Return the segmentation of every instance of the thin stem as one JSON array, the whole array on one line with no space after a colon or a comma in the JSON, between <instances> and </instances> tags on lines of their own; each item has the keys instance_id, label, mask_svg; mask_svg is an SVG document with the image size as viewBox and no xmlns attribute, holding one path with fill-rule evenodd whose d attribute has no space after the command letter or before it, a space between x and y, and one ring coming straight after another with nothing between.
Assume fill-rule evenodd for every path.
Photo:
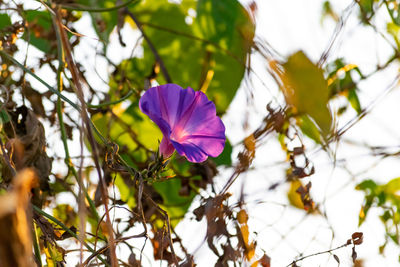
<instances>
[{"instance_id":1,"label":"thin stem","mask_svg":"<svg viewBox=\"0 0 400 267\"><path fill-rule=\"evenodd\" d=\"M11 61L16 65L29 74L41 83L46 87L52 92L57 95L62 99L69 104L74 108L79 111L80 111L80 108L74 103L66 97L59 92L59 91L55 89L39 77L27 68L22 64L9 55L5 52L1 50L0 51L0 55L6 58Z\"/></svg>"},{"instance_id":2,"label":"thin stem","mask_svg":"<svg viewBox=\"0 0 400 267\"><path fill-rule=\"evenodd\" d=\"M352 244L353 243L346 243L338 247L328 250L312 254L304 256L296 260L295 260L286 266L287 267L291 266L292 265L297 262L301 261L307 258L323 254L330 253L334 251L342 248Z\"/></svg>"},{"instance_id":3,"label":"thin stem","mask_svg":"<svg viewBox=\"0 0 400 267\"><path fill-rule=\"evenodd\" d=\"M130 97L134 92L133 90L121 98L117 100L109 102L98 104L97 105L87 104L87 107L90 108L99 108L103 107L117 104L121 102L122 102Z\"/></svg>"},{"instance_id":4,"label":"thin stem","mask_svg":"<svg viewBox=\"0 0 400 267\"><path fill-rule=\"evenodd\" d=\"M145 39L149 46L156 59L156 61L160 64L160 68L163 75L167 83L172 83L172 80L167 70L163 61L154 45L150 39L144 31L142 25L138 20L134 14L127 9L125 9L125 14L127 14L135 23L138 28L142 34L143 38Z\"/></svg>"},{"instance_id":5,"label":"thin stem","mask_svg":"<svg viewBox=\"0 0 400 267\"><path fill-rule=\"evenodd\" d=\"M40 250L39 243L38 235L36 225L34 221L32 224L33 230L32 228L33 236L33 242L34 252L36 260L38 267L42 267L43 265L42 263Z\"/></svg>"},{"instance_id":6,"label":"thin stem","mask_svg":"<svg viewBox=\"0 0 400 267\"><path fill-rule=\"evenodd\" d=\"M138 0L130 0L122 4L107 8L103 8L93 7L83 5L73 4L60 4L60 6L64 9L68 10L83 11L87 11L93 13L99 13L112 11L120 9L128 6L132 4L137 3L140 1Z\"/></svg>"}]
</instances>

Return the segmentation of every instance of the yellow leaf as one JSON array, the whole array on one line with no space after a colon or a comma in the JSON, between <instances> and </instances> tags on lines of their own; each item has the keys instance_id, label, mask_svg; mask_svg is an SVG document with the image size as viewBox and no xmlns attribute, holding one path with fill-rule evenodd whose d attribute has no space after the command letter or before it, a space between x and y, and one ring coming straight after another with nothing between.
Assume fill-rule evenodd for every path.
<instances>
[{"instance_id":1,"label":"yellow leaf","mask_svg":"<svg viewBox=\"0 0 400 267\"><path fill-rule=\"evenodd\" d=\"M302 185L301 181L297 180L295 180L290 182L290 187L288 192L287 193L287 197L289 201L290 204L294 207L304 210L304 205L301 199L300 194L296 192L298 188L302 186Z\"/></svg>"}]
</instances>

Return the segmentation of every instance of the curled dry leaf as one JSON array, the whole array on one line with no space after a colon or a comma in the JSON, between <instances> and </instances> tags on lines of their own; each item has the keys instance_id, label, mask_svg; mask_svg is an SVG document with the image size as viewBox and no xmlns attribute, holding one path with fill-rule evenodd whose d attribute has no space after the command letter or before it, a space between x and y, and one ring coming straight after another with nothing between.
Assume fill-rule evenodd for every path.
<instances>
[{"instance_id":1,"label":"curled dry leaf","mask_svg":"<svg viewBox=\"0 0 400 267\"><path fill-rule=\"evenodd\" d=\"M17 171L27 167L32 167L36 172L39 179L41 190L48 191L49 187L48 181L48 177L51 171L52 160L46 155L46 144L44 128L41 122L37 118L35 114L25 106L21 106L14 111L8 112L12 119L5 125L4 129L6 134L9 139L6 146L8 153L11 158L12 163ZM6 182L12 179L12 169L11 171L8 166L2 169L2 174Z\"/></svg>"},{"instance_id":2,"label":"curled dry leaf","mask_svg":"<svg viewBox=\"0 0 400 267\"><path fill-rule=\"evenodd\" d=\"M363 240L363 233L361 232L356 232L352 234L352 238L353 242L354 245L358 245L362 244Z\"/></svg>"}]
</instances>

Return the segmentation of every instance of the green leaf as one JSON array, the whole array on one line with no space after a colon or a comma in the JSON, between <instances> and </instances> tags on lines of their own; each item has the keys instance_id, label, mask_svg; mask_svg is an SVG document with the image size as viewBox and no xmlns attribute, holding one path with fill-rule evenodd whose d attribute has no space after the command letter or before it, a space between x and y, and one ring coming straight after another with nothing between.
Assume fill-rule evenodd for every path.
<instances>
[{"instance_id":1,"label":"green leaf","mask_svg":"<svg viewBox=\"0 0 400 267\"><path fill-rule=\"evenodd\" d=\"M229 166L232 164L232 157L231 159L232 149L233 149L231 145L229 140L227 138L223 152L217 157L215 158L211 158L216 164L218 166L222 165Z\"/></svg>"},{"instance_id":2,"label":"green leaf","mask_svg":"<svg viewBox=\"0 0 400 267\"><path fill-rule=\"evenodd\" d=\"M361 105L357 94L356 89L351 89L353 90L349 90L347 98L353 109L359 114L362 112Z\"/></svg>"},{"instance_id":3,"label":"green leaf","mask_svg":"<svg viewBox=\"0 0 400 267\"><path fill-rule=\"evenodd\" d=\"M295 111L300 115L307 114L314 120L319 127L324 138L327 138L330 133L332 125L332 119L330 111L328 108L329 92L326 81L324 78L322 70L310 61L302 51L299 51L288 58L287 62L283 64L284 72L282 79L284 84L283 89L286 101L290 105L295 108Z\"/></svg>"},{"instance_id":4,"label":"green leaf","mask_svg":"<svg viewBox=\"0 0 400 267\"><path fill-rule=\"evenodd\" d=\"M400 191L400 177L393 179L389 181L385 186L384 184L384 189L385 193L390 194L394 194Z\"/></svg>"},{"instance_id":5,"label":"green leaf","mask_svg":"<svg viewBox=\"0 0 400 267\"><path fill-rule=\"evenodd\" d=\"M72 207L70 205L66 204L60 204L53 208L53 216L67 225L73 225L75 222L76 218L76 214Z\"/></svg>"},{"instance_id":6,"label":"green leaf","mask_svg":"<svg viewBox=\"0 0 400 267\"><path fill-rule=\"evenodd\" d=\"M3 124L4 124L10 121L10 119L6 111L2 110L0 112L0 125Z\"/></svg>"},{"instance_id":7,"label":"green leaf","mask_svg":"<svg viewBox=\"0 0 400 267\"><path fill-rule=\"evenodd\" d=\"M6 27L12 25L10 17L6 14L2 13L1 15L0 13L0 30L2 30Z\"/></svg>"},{"instance_id":8,"label":"green leaf","mask_svg":"<svg viewBox=\"0 0 400 267\"><path fill-rule=\"evenodd\" d=\"M92 117L93 122L100 131L101 132L109 132L109 138L119 145L120 149L125 155L124 160L128 160L131 162L145 162L147 159L147 150L156 151L162 138L162 134L158 127L145 115L139 110L138 103L139 102L135 101L125 110L121 109L120 104L113 109L114 117L109 113L104 114L98 113Z\"/></svg>"},{"instance_id":9,"label":"green leaf","mask_svg":"<svg viewBox=\"0 0 400 267\"><path fill-rule=\"evenodd\" d=\"M297 123L304 134L315 141L316 143L321 144L322 144L322 142L321 135L319 130L315 124L312 120L308 115L302 115L297 118Z\"/></svg>"},{"instance_id":10,"label":"green leaf","mask_svg":"<svg viewBox=\"0 0 400 267\"><path fill-rule=\"evenodd\" d=\"M197 7L197 16L192 24L188 24L184 21L188 16L188 7L196 8L195 1L187 1L185 7L163 0L156 1L143 1L131 9L143 26L144 30L159 54L173 82L185 88L189 86L197 90L203 90L215 104L218 113L224 113L239 87L244 74L247 55L254 35L254 26L247 12L236 0L218 1L199 1ZM155 63L155 56L145 40L143 44L144 51L143 60L146 66L145 73L151 72ZM167 82L160 72L156 80L161 84ZM214 31L207 35L208 27L213 27Z\"/></svg>"},{"instance_id":11,"label":"green leaf","mask_svg":"<svg viewBox=\"0 0 400 267\"><path fill-rule=\"evenodd\" d=\"M358 75L362 79L363 75L357 65L351 64L346 64L342 58L340 58L327 65L327 71L329 72L328 79L330 98L339 95L345 95L348 101L351 106L359 115L362 111L360 102L357 93L358 89L357 84L354 80L352 74ZM342 114L341 110L346 110L346 105L339 110L338 114Z\"/></svg>"},{"instance_id":12,"label":"green leaf","mask_svg":"<svg viewBox=\"0 0 400 267\"><path fill-rule=\"evenodd\" d=\"M165 181L159 182L154 183L153 186L158 193L162 196L163 200L163 204L161 205L168 213L170 217L172 227L175 227L177 224L183 217L186 213L195 195L195 194L192 190L189 196L180 196L179 192L182 186L180 179L176 178L172 178ZM198 179L196 178L190 178L193 179Z\"/></svg>"},{"instance_id":13,"label":"green leaf","mask_svg":"<svg viewBox=\"0 0 400 267\"><path fill-rule=\"evenodd\" d=\"M141 92L144 88L145 83L151 75L153 70L151 66L147 65L145 61L140 58L132 58L127 60L122 61L118 66L114 75L110 77L110 89L109 93L111 100L117 99L121 96L127 94L132 87ZM128 79L129 83L126 82Z\"/></svg>"},{"instance_id":14,"label":"green leaf","mask_svg":"<svg viewBox=\"0 0 400 267\"><path fill-rule=\"evenodd\" d=\"M64 262L64 253L65 253L62 248L61 248L56 245L54 245L50 242L46 242L47 247L44 248L44 249L46 256L46 262L48 267L54 267L59 266L60 263Z\"/></svg>"},{"instance_id":15,"label":"green leaf","mask_svg":"<svg viewBox=\"0 0 400 267\"><path fill-rule=\"evenodd\" d=\"M400 35L400 26L392 22L388 22L386 28L387 32L392 36L396 44L398 49L400 49L400 39L399 41Z\"/></svg>"},{"instance_id":16,"label":"green leaf","mask_svg":"<svg viewBox=\"0 0 400 267\"><path fill-rule=\"evenodd\" d=\"M378 186L373 180L369 179L362 182L356 186L356 189L359 190L367 191L369 188L370 192L374 192L375 190Z\"/></svg>"},{"instance_id":17,"label":"green leaf","mask_svg":"<svg viewBox=\"0 0 400 267\"><path fill-rule=\"evenodd\" d=\"M386 0L385 3L385 4L389 14L392 20L392 22L399 26L400 26L400 6L398 2L394 2L391 6Z\"/></svg>"},{"instance_id":18,"label":"green leaf","mask_svg":"<svg viewBox=\"0 0 400 267\"><path fill-rule=\"evenodd\" d=\"M129 207L133 209L136 205L135 194L135 190L134 186L128 186L125 182L121 176L122 175L117 174L116 177L115 181L115 185L117 186L121 196L121 200L125 202Z\"/></svg>"}]
</instances>

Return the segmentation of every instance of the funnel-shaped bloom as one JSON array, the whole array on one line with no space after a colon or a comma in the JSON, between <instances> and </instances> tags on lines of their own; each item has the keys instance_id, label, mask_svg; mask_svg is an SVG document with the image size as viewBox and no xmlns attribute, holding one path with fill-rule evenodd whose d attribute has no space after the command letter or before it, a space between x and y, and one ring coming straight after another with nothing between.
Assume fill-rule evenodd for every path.
<instances>
[{"instance_id":1,"label":"funnel-shaped bloom","mask_svg":"<svg viewBox=\"0 0 400 267\"><path fill-rule=\"evenodd\" d=\"M163 133L163 138L160 144L160 152L165 157L169 157L176 149L179 154L184 156L191 162L202 162L206 160L208 156L216 157L223 151L225 143L225 127L221 120L216 114L215 106L207 97L203 92L195 91L191 88L184 89L177 85L173 84L166 84L148 89L141 98L139 102L139 106L142 112L149 116L152 121L156 123Z\"/></svg>"}]
</instances>

